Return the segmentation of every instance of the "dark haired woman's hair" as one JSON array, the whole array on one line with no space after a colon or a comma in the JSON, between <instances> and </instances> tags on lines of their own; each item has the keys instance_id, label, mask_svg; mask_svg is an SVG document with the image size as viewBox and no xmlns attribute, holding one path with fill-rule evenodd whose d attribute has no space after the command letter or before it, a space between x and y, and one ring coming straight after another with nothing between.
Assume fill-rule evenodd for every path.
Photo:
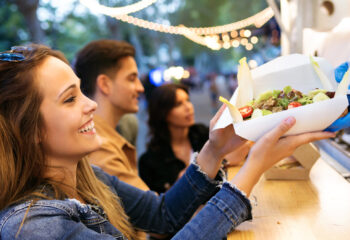
<instances>
[{"instance_id":1,"label":"dark haired woman's hair","mask_svg":"<svg viewBox=\"0 0 350 240\"><path fill-rule=\"evenodd\" d=\"M170 84L165 84L153 90L150 96L148 106L148 111L149 117L148 121L149 129L150 140L148 144L149 148L155 151L159 150L158 148L167 144L170 144L170 134L167 122L167 116L171 110L175 107L176 101L176 90L180 89L184 90L188 95L189 93L187 86L182 84L176 84L172 83Z\"/></svg>"},{"instance_id":2,"label":"dark haired woman's hair","mask_svg":"<svg viewBox=\"0 0 350 240\"><path fill-rule=\"evenodd\" d=\"M81 89L83 93L89 97L91 97L94 95L96 88L96 79L98 75L103 74L110 76L118 71L120 67L120 60L124 58L129 56L134 57L135 53L134 47L130 44L126 42L113 40L104 39L102 40L92 41L79 51L75 60L74 66L74 70L77 75L81 80Z\"/></svg>"},{"instance_id":3,"label":"dark haired woman's hair","mask_svg":"<svg viewBox=\"0 0 350 240\"><path fill-rule=\"evenodd\" d=\"M36 81L36 71L48 57L55 57L69 64L62 53L41 45L32 45L26 50L19 51L26 59L18 61L13 61L9 58L0 59L0 211L13 204L27 200L48 199L52 198L41 192L42 186L48 186L53 190L54 194L53 198L63 200L69 196L61 189L61 184L53 179L46 178L44 173L49 168L46 164L46 156L42 145L41 140L44 135L45 129L43 118L40 113L40 108L43 98ZM122 207L117 196L111 192L107 186L96 177L87 159L83 159L78 163L77 170L77 191L84 200L88 202L100 205L105 211L110 222L118 229L129 239L136 239L134 232Z\"/></svg>"}]
</instances>

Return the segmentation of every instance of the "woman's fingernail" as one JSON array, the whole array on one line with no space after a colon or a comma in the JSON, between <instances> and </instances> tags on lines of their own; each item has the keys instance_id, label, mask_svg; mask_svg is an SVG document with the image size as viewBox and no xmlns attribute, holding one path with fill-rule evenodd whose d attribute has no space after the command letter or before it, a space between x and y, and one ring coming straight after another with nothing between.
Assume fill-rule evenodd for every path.
<instances>
[{"instance_id":1,"label":"woman's fingernail","mask_svg":"<svg viewBox=\"0 0 350 240\"><path fill-rule=\"evenodd\" d=\"M293 125L295 122L295 118L293 117L289 117L285 119L285 123L287 123L289 125Z\"/></svg>"}]
</instances>

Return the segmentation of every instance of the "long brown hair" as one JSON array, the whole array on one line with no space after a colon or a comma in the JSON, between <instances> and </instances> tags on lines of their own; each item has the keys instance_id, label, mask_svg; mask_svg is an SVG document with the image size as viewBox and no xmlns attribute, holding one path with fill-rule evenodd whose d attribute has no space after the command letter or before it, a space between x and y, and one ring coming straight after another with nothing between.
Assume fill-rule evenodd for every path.
<instances>
[{"instance_id":1,"label":"long brown hair","mask_svg":"<svg viewBox=\"0 0 350 240\"><path fill-rule=\"evenodd\" d=\"M40 106L43 99L38 87L35 85L36 70L48 56L53 56L69 64L62 53L41 45L32 45L28 48L15 51L24 55L25 60L17 62L5 61L0 60L0 184L0 211L9 206L28 199L36 199L38 196L49 199L51 198L38 192L39 186L49 184L55 192L54 199L65 199L67 196L60 187L60 183L44 178L44 172L47 168L46 164L46 160L43 148L39 140L45 130L40 112ZM135 235L117 196L112 193L106 185L97 179L91 167L86 159L82 159L78 164L77 171L77 190L83 199L88 202L98 204L103 208L107 215L110 222L129 239L134 239Z\"/></svg>"},{"instance_id":2,"label":"long brown hair","mask_svg":"<svg viewBox=\"0 0 350 240\"><path fill-rule=\"evenodd\" d=\"M175 107L176 103L176 90L180 89L184 90L189 95L189 91L186 85L181 84L169 83L170 84L165 84L153 90L149 99L148 108L148 113L149 117L148 121L150 140L148 144L148 147L155 151L165 146L170 145L170 141L171 139L167 121L167 117L170 111Z\"/></svg>"}]
</instances>

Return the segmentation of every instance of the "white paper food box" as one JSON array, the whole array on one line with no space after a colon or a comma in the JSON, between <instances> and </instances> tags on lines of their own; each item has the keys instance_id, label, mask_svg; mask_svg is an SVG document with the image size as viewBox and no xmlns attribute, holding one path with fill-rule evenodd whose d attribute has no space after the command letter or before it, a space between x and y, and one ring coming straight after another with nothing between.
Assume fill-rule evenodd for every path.
<instances>
[{"instance_id":1,"label":"white paper food box","mask_svg":"<svg viewBox=\"0 0 350 240\"><path fill-rule=\"evenodd\" d=\"M323 130L338 118L348 106L348 101L346 95L342 95L331 99L318 102L252 119L234 124L235 132L240 136L251 141L256 141L262 136L277 125L288 116L292 116L296 118L296 124L284 135L292 135L307 132L318 131ZM253 95L255 99L262 93L269 90L281 90L288 85L297 90L305 94L317 88L325 89L310 62L310 57L298 54L291 55L279 57L251 71L253 83ZM331 64L322 58L315 58L321 69L328 78L332 87L331 91L335 91L338 85L334 78L334 70ZM213 129L223 128L234 122L227 108L225 110ZM234 105L236 104L237 89L229 101Z\"/></svg>"}]
</instances>

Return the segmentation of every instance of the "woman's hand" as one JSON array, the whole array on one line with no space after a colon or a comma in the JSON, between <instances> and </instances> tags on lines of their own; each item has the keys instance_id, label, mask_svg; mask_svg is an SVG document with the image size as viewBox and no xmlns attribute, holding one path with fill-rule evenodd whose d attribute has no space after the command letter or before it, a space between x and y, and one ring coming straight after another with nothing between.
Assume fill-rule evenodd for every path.
<instances>
[{"instance_id":1,"label":"woman's hand","mask_svg":"<svg viewBox=\"0 0 350 240\"><path fill-rule=\"evenodd\" d=\"M336 135L330 132L313 132L285 137L281 137L295 124L295 118L291 117L288 117L276 127L262 137L255 143L250 152L247 160L236 176L230 181L234 184L248 195L250 194L252 188L257 182L262 174L276 163L286 157L292 155L296 148L302 145L310 142L333 137Z\"/></svg>"},{"instance_id":2,"label":"woman's hand","mask_svg":"<svg viewBox=\"0 0 350 240\"><path fill-rule=\"evenodd\" d=\"M241 164L246 158L248 155L248 154L254 143L255 142L250 141L246 141L246 142L236 149L230 153L229 153L225 156L225 160L227 161L225 164L225 166L233 166Z\"/></svg>"},{"instance_id":3,"label":"woman's hand","mask_svg":"<svg viewBox=\"0 0 350 240\"><path fill-rule=\"evenodd\" d=\"M245 143L248 141L235 134L235 132L232 124L224 128L213 130L212 130L225 109L227 105L223 104L216 114L212 119L210 122L209 144L212 150L215 151L218 158L222 158L227 154L238 148Z\"/></svg>"},{"instance_id":4,"label":"woman's hand","mask_svg":"<svg viewBox=\"0 0 350 240\"><path fill-rule=\"evenodd\" d=\"M200 152L198 156L197 161L203 171L207 173L210 178L214 178L219 170L221 162L225 155L240 147L240 146L247 141L235 134L232 124L231 124L225 128L220 129L212 130L215 124L223 112L226 106L222 105L210 122L210 130L209 139Z\"/></svg>"}]
</instances>

